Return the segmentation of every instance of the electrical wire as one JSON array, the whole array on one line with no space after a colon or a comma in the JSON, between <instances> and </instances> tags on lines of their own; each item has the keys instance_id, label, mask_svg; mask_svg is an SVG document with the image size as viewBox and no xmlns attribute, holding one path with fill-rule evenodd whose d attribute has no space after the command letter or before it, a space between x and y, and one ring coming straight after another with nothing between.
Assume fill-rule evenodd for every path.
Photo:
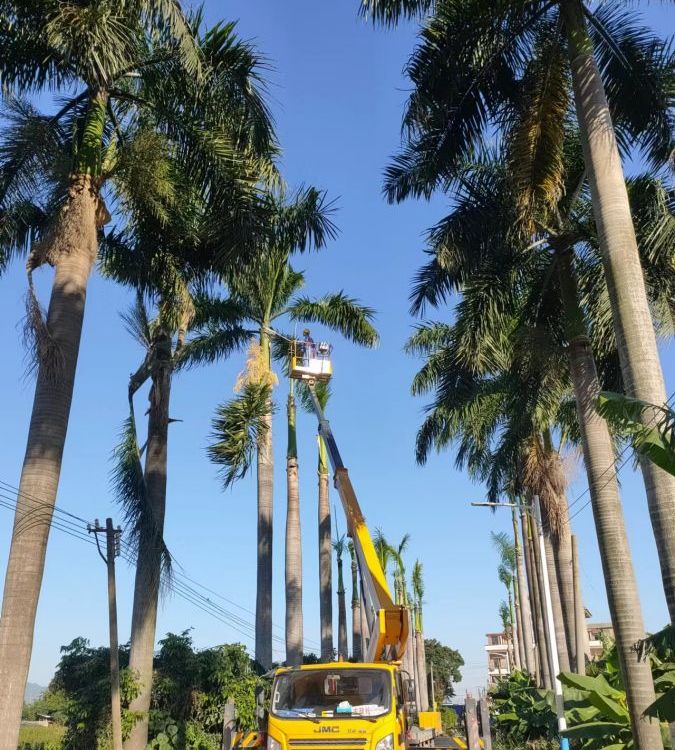
<instances>
[{"instance_id":1,"label":"electrical wire","mask_svg":"<svg viewBox=\"0 0 675 750\"><path fill-rule=\"evenodd\" d=\"M46 524L79 541L96 546L88 531L92 522L55 505L41 500L34 496L21 491L10 483L0 479L0 507L17 512L20 497L22 507L28 505L22 518L16 520L14 533L22 534L37 526ZM172 582L167 586L171 591L227 625L240 634L255 641L255 625L236 614L217 604L194 588L191 583L249 614L254 613L184 573L174 571ZM121 557L131 565L135 565L135 550L126 540L122 540L122 546L128 552ZM273 634L273 642L285 644L284 638ZM308 645L320 645L315 641L305 639ZM172 558L182 571L183 566ZM283 630L277 623L273 625L278 629Z\"/></svg>"},{"instance_id":2,"label":"electrical wire","mask_svg":"<svg viewBox=\"0 0 675 750\"><path fill-rule=\"evenodd\" d=\"M614 461L599 475L598 480L602 478L608 471L614 469L612 474L599 490L601 490L617 477L619 473L630 459L634 451L631 444L627 443ZM569 510L580 501L585 495L590 493L590 485L583 491L567 506ZM569 518L570 521L591 504L592 499L590 499L573 514ZM665 407L670 406L675 396L675 392L673 392L665 403ZM658 414L657 412L645 427L651 427L656 421ZM630 450L631 452L621 463L618 467L616 465L623 457L625 453Z\"/></svg>"}]
</instances>

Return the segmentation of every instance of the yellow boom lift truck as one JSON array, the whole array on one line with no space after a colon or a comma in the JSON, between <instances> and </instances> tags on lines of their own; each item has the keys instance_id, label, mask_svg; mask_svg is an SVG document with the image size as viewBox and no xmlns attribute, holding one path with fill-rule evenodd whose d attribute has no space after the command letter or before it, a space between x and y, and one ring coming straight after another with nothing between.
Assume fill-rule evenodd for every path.
<instances>
[{"instance_id":1,"label":"yellow boom lift truck","mask_svg":"<svg viewBox=\"0 0 675 750\"><path fill-rule=\"evenodd\" d=\"M337 662L278 668L274 674L269 709L266 715L266 750L404 750L408 748L446 746L441 736L440 714L434 711L418 712L415 708L412 676L402 670L401 660L408 643L409 618L406 607L394 603L367 526L329 424L314 391L315 382L329 380L332 374L329 345L323 342L316 344L310 342L292 342L290 376L308 383L314 410L319 421L319 433L325 444L334 474L334 479L347 520L347 529L356 551L370 636L363 663Z\"/></svg>"}]
</instances>

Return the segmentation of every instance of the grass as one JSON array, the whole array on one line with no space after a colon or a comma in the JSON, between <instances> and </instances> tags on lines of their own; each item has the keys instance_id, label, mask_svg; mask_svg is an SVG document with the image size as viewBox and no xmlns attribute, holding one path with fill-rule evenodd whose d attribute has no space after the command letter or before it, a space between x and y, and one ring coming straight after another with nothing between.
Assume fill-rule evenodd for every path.
<instances>
[{"instance_id":1,"label":"grass","mask_svg":"<svg viewBox=\"0 0 675 750\"><path fill-rule=\"evenodd\" d=\"M65 727L56 725L50 726L22 726L20 730L18 750L61 750L61 741L65 732Z\"/></svg>"}]
</instances>

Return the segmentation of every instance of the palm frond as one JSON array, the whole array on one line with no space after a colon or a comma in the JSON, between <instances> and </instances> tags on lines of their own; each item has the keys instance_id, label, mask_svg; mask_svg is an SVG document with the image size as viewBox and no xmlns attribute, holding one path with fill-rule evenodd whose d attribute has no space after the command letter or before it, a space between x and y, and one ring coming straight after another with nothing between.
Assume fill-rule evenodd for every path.
<instances>
[{"instance_id":1,"label":"palm frond","mask_svg":"<svg viewBox=\"0 0 675 750\"><path fill-rule=\"evenodd\" d=\"M314 300L306 297L297 298L288 310L290 319L305 322L317 322L340 333L349 340L362 345L371 347L376 345L379 340L377 332L371 323L376 313L372 308L360 304L358 300L348 297L343 291Z\"/></svg>"},{"instance_id":2,"label":"palm frond","mask_svg":"<svg viewBox=\"0 0 675 750\"><path fill-rule=\"evenodd\" d=\"M141 460L141 452L138 445L135 421L132 409L129 417L124 422L119 442L113 453L114 466L112 471L111 478L114 494L122 509L124 520L133 554L137 558L141 544L147 549L153 549L160 558L161 577L165 580L171 579L172 559L147 496L147 490ZM159 581L154 581L155 569L149 569L144 572L152 586L158 585Z\"/></svg>"},{"instance_id":3,"label":"palm frond","mask_svg":"<svg viewBox=\"0 0 675 750\"><path fill-rule=\"evenodd\" d=\"M137 292L135 296L135 301L128 311L121 314L126 330L144 349L148 349L152 344L152 327L148 311L141 293Z\"/></svg>"},{"instance_id":4,"label":"palm frond","mask_svg":"<svg viewBox=\"0 0 675 750\"><path fill-rule=\"evenodd\" d=\"M391 27L403 19L420 17L433 11L437 0L361 0L360 14L365 17L370 17L375 21Z\"/></svg>"},{"instance_id":5,"label":"palm frond","mask_svg":"<svg viewBox=\"0 0 675 750\"><path fill-rule=\"evenodd\" d=\"M515 545L509 536L504 532L491 532L491 539L494 547L498 553L502 564L510 571L515 571L516 565L516 560Z\"/></svg>"},{"instance_id":6,"label":"palm frond","mask_svg":"<svg viewBox=\"0 0 675 750\"><path fill-rule=\"evenodd\" d=\"M672 106L673 75L671 42L662 40L649 28L641 24L638 15L620 4L602 3L592 12L587 12L590 34L612 114L613 122L618 137L625 151L635 144L641 147L654 165L658 167L672 159L675 142L675 117Z\"/></svg>"},{"instance_id":7,"label":"palm frond","mask_svg":"<svg viewBox=\"0 0 675 750\"><path fill-rule=\"evenodd\" d=\"M420 560L416 560L413 566L411 577L413 592L417 603L420 608L423 602L425 587L424 589L423 571L423 567Z\"/></svg>"},{"instance_id":8,"label":"palm frond","mask_svg":"<svg viewBox=\"0 0 675 750\"><path fill-rule=\"evenodd\" d=\"M212 426L212 441L208 448L209 459L220 468L225 488L246 475L251 465L256 447L268 428L265 418L270 415L271 403L271 386L264 384L248 383L238 395L230 401L218 407Z\"/></svg>"},{"instance_id":9,"label":"palm frond","mask_svg":"<svg viewBox=\"0 0 675 750\"><path fill-rule=\"evenodd\" d=\"M510 129L509 158L519 218L532 235L535 229L533 217L539 216L546 224L548 215L555 212L562 196L565 182L565 126L570 104L570 84L567 60L561 30L558 24L542 25L534 45L534 54L521 80L522 100Z\"/></svg>"}]
</instances>

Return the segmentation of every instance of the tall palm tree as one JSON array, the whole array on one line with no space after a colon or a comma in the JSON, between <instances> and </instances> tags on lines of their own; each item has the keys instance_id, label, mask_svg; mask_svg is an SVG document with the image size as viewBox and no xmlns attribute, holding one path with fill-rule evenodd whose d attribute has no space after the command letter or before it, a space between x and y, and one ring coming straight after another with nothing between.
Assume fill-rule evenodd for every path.
<instances>
[{"instance_id":1,"label":"tall palm tree","mask_svg":"<svg viewBox=\"0 0 675 750\"><path fill-rule=\"evenodd\" d=\"M296 404L294 390L294 382L291 378L287 407L287 429L288 433L287 452L287 512L285 550L286 634L286 660L288 665L297 666L302 665L303 651L302 579L302 557L297 443L296 420Z\"/></svg>"},{"instance_id":2,"label":"tall palm tree","mask_svg":"<svg viewBox=\"0 0 675 750\"><path fill-rule=\"evenodd\" d=\"M391 546L389 553L395 565L394 574L394 590L396 603L406 607L409 620L409 632L410 646L403 654L402 666L415 682L416 694L419 690L416 661L417 656L416 641L416 633L413 606L408 595L407 582L404 554L408 547L410 540L410 534L405 534L397 546ZM420 706L420 697L415 702Z\"/></svg>"},{"instance_id":3,"label":"tall palm tree","mask_svg":"<svg viewBox=\"0 0 675 750\"><path fill-rule=\"evenodd\" d=\"M570 113L577 118L586 173L623 379L627 394L661 406L667 399L620 152L637 145L659 166L670 159L673 148L673 116L669 98L672 64L670 46L640 25L636 16L619 4L592 5L581 0L507 0L496 5L489 0L365 0L363 11L386 23L396 23L400 18L432 13L420 33L421 41L407 67L413 86L404 120L408 143L388 171L386 191L392 201L412 195L430 195L435 188L452 186L462 160L474 151L487 132L497 127L504 135L518 188L521 213L543 198L553 208L563 193L560 168L565 148L565 133ZM645 459L640 460L670 616L675 621L675 536L671 532L675 519L675 479Z\"/></svg>"},{"instance_id":4,"label":"tall palm tree","mask_svg":"<svg viewBox=\"0 0 675 750\"><path fill-rule=\"evenodd\" d=\"M176 191L170 218L160 222L142 209L135 211L127 227L110 233L102 243L102 270L105 275L135 290L136 304L125 318L128 329L144 349L144 357L138 369L131 375L128 388L129 414L118 449L114 480L116 492L131 530L136 556L136 572L131 631L130 668L137 677L139 690L129 706L138 718L126 743L127 749L145 748L147 744L149 711L152 685L156 622L162 570L170 571L170 557L163 540L166 503L168 436L172 384L195 313L194 292L207 277L215 257L220 258L220 247L210 247L210 229L213 218L208 205L198 195L191 184L183 180ZM150 382L147 437L143 451L139 451L133 398L148 380ZM243 341L234 330L228 347L234 351Z\"/></svg>"},{"instance_id":5,"label":"tall palm tree","mask_svg":"<svg viewBox=\"0 0 675 750\"><path fill-rule=\"evenodd\" d=\"M332 539L329 488L329 466L326 446L322 437L318 435L318 516L320 600L321 658L326 661L332 660L334 652L333 637L332 577L332 554L331 547ZM330 388L328 384L317 383L315 391L321 407L325 410L330 394Z\"/></svg>"},{"instance_id":6,"label":"tall palm tree","mask_svg":"<svg viewBox=\"0 0 675 750\"><path fill-rule=\"evenodd\" d=\"M189 362L215 361L221 354L221 337L229 337L233 329L256 339L256 353L250 360L254 365L242 382L242 394L219 408L214 423L213 442L209 449L211 460L222 468L225 488L246 474L251 464L253 450L257 451L258 485L258 571L256 609L256 659L264 669L272 665L272 631L271 627L273 463L272 442L272 362L275 357L287 365L291 337L277 334L274 329L285 323L319 323L362 345L371 346L377 342L377 334L371 323L374 312L341 292L314 299L298 294L304 283L304 273L293 269L289 262L292 254L310 247L322 248L336 232L323 193L309 187L289 201L276 196L270 203L270 228L255 261L225 276L229 296L205 298L197 306L197 334L185 348L183 358ZM289 592L296 597L291 600L288 643L297 645L297 635L302 630L298 622L302 615L297 596L299 589L296 581ZM300 540L298 515L292 508L289 540ZM291 559L297 559L297 552L287 547Z\"/></svg>"},{"instance_id":7,"label":"tall palm tree","mask_svg":"<svg viewBox=\"0 0 675 750\"><path fill-rule=\"evenodd\" d=\"M353 542L349 540L348 547L351 560L352 592L351 606L352 612L352 655L355 661L362 661L362 640L361 617L361 605L359 587L359 575L356 551Z\"/></svg>"},{"instance_id":8,"label":"tall palm tree","mask_svg":"<svg viewBox=\"0 0 675 750\"><path fill-rule=\"evenodd\" d=\"M38 356L35 395L15 521L15 532L29 511L22 497L39 497L47 511L55 501L73 391L88 280L98 252L98 234L110 219L105 198L111 180L133 170L138 178L133 184L139 197L153 201L153 166L162 151L125 138L126 125L149 115L158 128L186 154L191 151L194 176L206 181L225 167L239 179L252 171L232 158L237 142L248 140L249 124L261 114L254 60L247 46L248 70L242 70L244 49L228 31L227 67L208 72L193 31L176 0L134 0L112 11L106 3L38 0L29 3L9 2L3 4L0 67L4 95L12 97L62 89L68 98L53 117L26 117L28 127L38 123L49 138L14 140L13 147L2 150L0 211L40 196L49 213L38 241L32 243L28 264L30 314ZM32 644L34 622L51 519L49 511L27 532L14 535L6 576L0 630L0 672L5 689L0 697L0 747L15 747ZM55 269L49 309L45 320L32 288L31 275L36 268L49 262ZM203 138L210 120L202 116L217 99L232 122L211 140ZM56 164L43 161L45 147L55 142L67 147L68 161ZM66 173L66 180L54 181L54 172ZM200 109L192 106L200 97L206 106Z\"/></svg>"},{"instance_id":9,"label":"tall palm tree","mask_svg":"<svg viewBox=\"0 0 675 750\"><path fill-rule=\"evenodd\" d=\"M348 641L347 630L345 593L343 573L343 555L346 547L345 534L339 536L334 540L333 545L336 556L338 580L337 594L338 602L338 639L337 656L338 660L346 660L348 657Z\"/></svg>"},{"instance_id":10,"label":"tall palm tree","mask_svg":"<svg viewBox=\"0 0 675 750\"><path fill-rule=\"evenodd\" d=\"M427 328L417 339L432 342L426 375L429 388L439 383L441 395L420 434L417 453L422 459L431 445L442 446L462 431L461 424L470 417L471 427L460 441L460 453L480 476L483 471L492 478L494 492L514 489L512 476L503 489L499 475L490 470L511 456L510 466L522 464L521 442L510 429L500 434L496 414L527 415L542 427L559 420L565 434L580 430L606 584L635 736L647 747L658 746L661 738L641 715L653 691L650 673L636 657L632 647L643 629L638 597L625 531L615 474L607 474L614 461L607 427L594 410L598 386L593 348L606 383L617 380L612 332L607 326L608 292L604 284L588 198L578 177L584 167L571 176L558 212L565 231L546 226L531 234L512 231L518 224L513 193L502 166L493 171L484 163L476 167L475 180L465 174L465 198L444 226L447 266L432 263L425 269L430 301L437 300L461 283L464 297L456 325ZM672 288L672 270L655 249L654 241L644 241L643 255L648 281L657 267L663 283L648 286L655 310L669 309L667 288ZM583 293L576 296L578 307L564 306L560 272L559 233L565 238L564 251L583 273ZM573 386L579 415L576 429L564 412L565 393ZM570 321L590 332L590 337L568 339ZM657 216L658 191L652 184L650 201ZM462 352L473 338L471 360ZM631 189L642 192L645 183L639 180ZM524 385L512 391L513 376ZM485 446L495 437L495 453ZM647 229L641 218L636 215L636 225ZM430 280L434 270L439 273L434 286ZM584 435L592 435L593 444Z\"/></svg>"},{"instance_id":11,"label":"tall palm tree","mask_svg":"<svg viewBox=\"0 0 675 750\"><path fill-rule=\"evenodd\" d=\"M325 442L321 436L317 434L318 452L317 474L318 478L318 518L319 582L320 637L322 662L334 660L332 589L332 540L329 486L330 482L329 463ZM324 412L332 392L329 382L317 382L314 387L314 392ZM306 387L301 387L299 393L304 409L308 412L314 414L309 391Z\"/></svg>"},{"instance_id":12,"label":"tall palm tree","mask_svg":"<svg viewBox=\"0 0 675 750\"><path fill-rule=\"evenodd\" d=\"M526 566L518 526L517 511L514 503L512 509L512 518L514 545L514 551L516 566L517 597L520 607L520 616L518 623L520 634L520 641L522 645L522 655L521 659L522 665L532 677L536 677L535 645L531 605L526 575Z\"/></svg>"},{"instance_id":13,"label":"tall palm tree","mask_svg":"<svg viewBox=\"0 0 675 750\"><path fill-rule=\"evenodd\" d=\"M417 678L420 688L420 711L429 711L428 679L427 675L423 620L423 610L424 586L422 565L420 561L416 559L412 572L411 580L414 599L415 619L415 634L417 665Z\"/></svg>"},{"instance_id":14,"label":"tall palm tree","mask_svg":"<svg viewBox=\"0 0 675 750\"><path fill-rule=\"evenodd\" d=\"M521 670L521 664L519 646L520 634L517 629L517 621L515 611L516 563L515 546L504 532L491 532L492 542L500 557L500 563L497 570L498 578L507 590L507 597L511 615L512 629L511 634L514 652L512 658L517 669Z\"/></svg>"}]
</instances>

